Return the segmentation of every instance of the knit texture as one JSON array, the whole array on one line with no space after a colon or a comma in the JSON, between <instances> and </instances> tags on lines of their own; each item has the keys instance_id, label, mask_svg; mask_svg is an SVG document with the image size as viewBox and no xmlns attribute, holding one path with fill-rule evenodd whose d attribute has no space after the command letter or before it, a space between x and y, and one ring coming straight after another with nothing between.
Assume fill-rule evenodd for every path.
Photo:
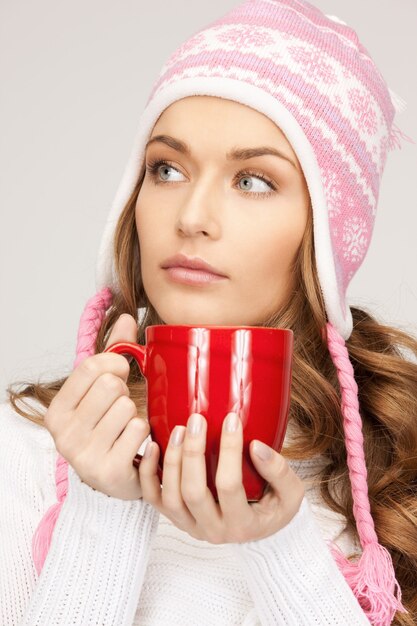
<instances>
[{"instance_id":1,"label":"knit texture","mask_svg":"<svg viewBox=\"0 0 417 626\"><path fill-rule=\"evenodd\" d=\"M9 626L172 626L227 626L236 625L249 626L330 624L355 626L370 624L331 556L325 540L335 540L346 555L361 550L345 529L346 519L323 505L316 483L316 476L324 460L319 457L304 462L290 461L293 468L306 483L306 496L299 511L290 523L276 534L255 542L216 545L194 539L144 501L124 501L102 494L83 483L70 465L67 497L62 507L43 569L38 579L31 554L31 537L39 520L55 499L55 469L57 452L49 431L18 415L8 403L0 404L0 498L2 502L0 509L0 623ZM33 399L29 405L38 406Z\"/></svg>"},{"instance_id":2,"label":"knit texture","mask_svg":"<svg viewBox=\"0 0 417 626\"><path fill-rule=\"evenodd\" d=\"M374 228L381 180L389 150L401 146L400 137L414 142L400 131L394 123L395 113L405 109L405 103L391 90L355 31L335 16L327 15L305 0L245 0L215 21L195 33L169 56L153 85L140 121L132 151L109 214L100 246L97 267L97 287L118 289L113 254L113 237L117 221L138 181L144 162L146 143L159 116L171 103L191 95L208 95L231 99L260 111L279 126L296 153L308 186L312 209L316 265L328 320L328 339L330 353L337 369L343 402L342 406L355 518L364 553L361 561L351 564L333 550L336 560L359 601L374 626L385 626L391 623L396 611L405 611L390 554L378 541L369 507L366 464L363 449L362 423L357 398L357 387L345 342L352 333L353 319L347 300L347 287L365 258Z\"/></svg>"},{"instance_id":3,"label":"knit texture","mask_svg":"<svg viewBox=\"0 0 417 626\"><path fill-rule=\"evenodd\" d=\"M106 287L117 288L112 249L112 239L117 220L137 182L144 159L145 145L154 124L164 109L176 100L193 95L213 95L238 101L260 111L269 117L282 129L297 155L307 182L312 202L317 269L329 319L345 340L352 332L352 318L346 299L347 287L366 256L374 227L381 179L389 150L401 146L400 137L412 141L393 124L396 111L404 110L406 104L390 90L372 58L352 28L324 14L310 3L299 0L246 0L186 40L168 57L154 83L141 116L132 152L109 215L101 243L97 267L97 290Z\"/></svg>"},{"instance_id":4,"label":"knit texture","mask_svg":"<svg viewBox=\"0 0 417 626\"><path fill-rule=\"evenodd\" d=\"M330 546L334 557L354 593L367 613L369 620L377 626L389 625L398 607L405 613L405 610L401 602L402 592L396 578L390 554L386 548L379 544L371 512L368 494L367 475L361 417L359 412L358 387L354 377L354 372L344 340L330 324L327 325L329 351L336 367L341 391L342 401L341 407L344 418L343 423L347 453L347 462L353 497L353 511L363 551L361 558L355 563L350 563L336 546Z\"/></svg>"},{"instance_id":5,"label":"knit texture","mask_svg":"<svg viewBox=\"0 0 417 626\"><path fill-rule=\"evenodd\" d=\"M386 549L379 544L369 506L366 463L363 448L362 424L353 370L345 342L352 333L352 316L347 301L347 287L366 256L374 226L381 179L389 150L401 146L400 137L413 142L393 124L395 113L405 109L405 103L390 89L354 30L337 17L325 14L305 0L246 0L218 19L194 34L169 56L154 83L142 114L131 154L108 217L99 250L96 279L98 292L87 304L80 323L76 365L86 354L92 354L97 331L118 284L113 254L114 234L119 218L136 184L144 163L144 149L156 120L172 102L191 95L212 95L240 102L265 114L281 128L297 155L307 183L312 205L316 264L329 322L326 327L329 350L337 371L342 399L343 422L354 506L353 510L363 551L362 558L352 564L331 545L332 553L359 603L374 626L388 626L397 610L404 611L391 557ZM33 543L35 561L39 572L46 555L54 526L67 489L65 461L57 459L56 475L58 503L42 520ZM305 580L312 564L306 560L298 580ZM85 339L87 347L81 350L80 338Z\"/></svg>"},{"instance_id":6,"label":"knit texture","mask_svg":"<svg viewBox=\"0 0 417 626\"><path fill-rule=\"evenodd\" d=\"M56 460L55 474L56 490L56 502L50 507L41 521L32 539L32 551L37 572L40 573L49 548L54 528L67 494L68 482L68 462L59 454ZM74 369L87 357L95 354L95 343L98 332L112 299L111 290L105 289L89 299L80 320L78 332L76 354Z\"/></svg>"}]
</instances>

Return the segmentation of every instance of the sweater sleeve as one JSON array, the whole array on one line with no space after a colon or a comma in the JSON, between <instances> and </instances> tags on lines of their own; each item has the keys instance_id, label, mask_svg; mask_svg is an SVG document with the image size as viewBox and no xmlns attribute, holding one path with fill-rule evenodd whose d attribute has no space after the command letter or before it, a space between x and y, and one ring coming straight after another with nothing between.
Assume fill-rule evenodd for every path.
<instances>
[{"instance_id":1,"label":"sweater sleeve","mask_svg":"<svg viewBox=\"0 0 417 626\"><path fill-rule=\"evenodd\" d=\"M314 624L330 624L334 626L369 626L370 623L334 560L311 510L308 500L304 497L299 510L289 524L271 536L255 541L231 544L232 549L244 573L260 622L262 626L310 626Z\"/></svg>"},{"instance_id":2,"label":"sweater sleeve","mask_svg":"<svg viewBox=\"0 0 417 626\"><path fill-rule=\"evenodd\" d=\"M68 465L68 492L54 530L50 548L36 586L28 604L21 626L37 626L49 624L56 626L76 626L105 625L132 626L149 557L151 542L156 532L159 513L153 506L142 500L123 500L108 496L83 483L73 468Z\"/></svg>"}]
</instances>

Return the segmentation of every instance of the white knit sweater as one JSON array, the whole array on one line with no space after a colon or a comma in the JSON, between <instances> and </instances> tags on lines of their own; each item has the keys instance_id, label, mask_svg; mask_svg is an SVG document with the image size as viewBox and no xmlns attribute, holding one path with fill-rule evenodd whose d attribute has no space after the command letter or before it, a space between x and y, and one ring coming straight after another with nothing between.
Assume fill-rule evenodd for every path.
<instances>
[{"instance_id":1,"label":"white knit sweater","mask_svg":"<svg viewBox=\"0 0 417 626\"><path fill-rule=\"evenodd\" d=\"M70 465L68 493L54 531L50 550L39 579L36 574L31 552L32 537L39 522L49 507L56 502L55 475L56 449L50 431L18 415L7 402L0 407L0 626L176 626L275 626L370 625L368 621L333 559L325 540L333 538L346 554L360 550L345 530L345 518L325 508L314 482L314 475L323 460L313 459L306 462L291 462L292 468L306 481L306 495L298 513L286 527L266 538L248 543L216 545L194 539L143 500L126 501L107 496L83 483Z\"/></svg>"}]
</instances>

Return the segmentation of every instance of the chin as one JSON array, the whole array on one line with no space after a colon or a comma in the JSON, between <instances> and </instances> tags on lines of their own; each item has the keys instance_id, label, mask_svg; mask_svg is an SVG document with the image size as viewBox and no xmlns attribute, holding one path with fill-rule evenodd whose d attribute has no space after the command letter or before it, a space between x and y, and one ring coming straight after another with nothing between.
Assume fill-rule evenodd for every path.
<instances>
[{"instance_id":1,"label":"chin","mask_svg":"<svg viewBox=\"0 0 417 626\"><path fill-rule=\"evenodd\" d=\"M230 325L223 319L221 319L215 316L211 316L203 313L199 314L198 313L190 314L185 313L184 315L179 314L166 316L160 315L161 319L163 319L165 324L174 325L191 325L196 326L219 325Z\"/></svg>"}]
</instances>

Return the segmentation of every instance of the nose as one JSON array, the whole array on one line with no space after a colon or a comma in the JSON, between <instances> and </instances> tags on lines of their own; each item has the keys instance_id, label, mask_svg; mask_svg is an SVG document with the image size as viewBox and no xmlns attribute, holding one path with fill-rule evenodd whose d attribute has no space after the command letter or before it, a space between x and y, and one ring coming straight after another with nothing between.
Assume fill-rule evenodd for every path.
<instances>
[{"instance_id":1,"label":"nose","mask_svg":"<svg viewBox=\"0 0 417 626\"><path fill-rule=\"evenodd\" d=\"M206 237L216 238L220 237L221 227L219 220L219 209L221 202L219 195L216 191L216 184L212 177L202 177L194 183L190 184L188 194L182 198L176 221L176 229L179 234L188 237L194 237L201 234Z\"/></svg>"}]
</instances>

